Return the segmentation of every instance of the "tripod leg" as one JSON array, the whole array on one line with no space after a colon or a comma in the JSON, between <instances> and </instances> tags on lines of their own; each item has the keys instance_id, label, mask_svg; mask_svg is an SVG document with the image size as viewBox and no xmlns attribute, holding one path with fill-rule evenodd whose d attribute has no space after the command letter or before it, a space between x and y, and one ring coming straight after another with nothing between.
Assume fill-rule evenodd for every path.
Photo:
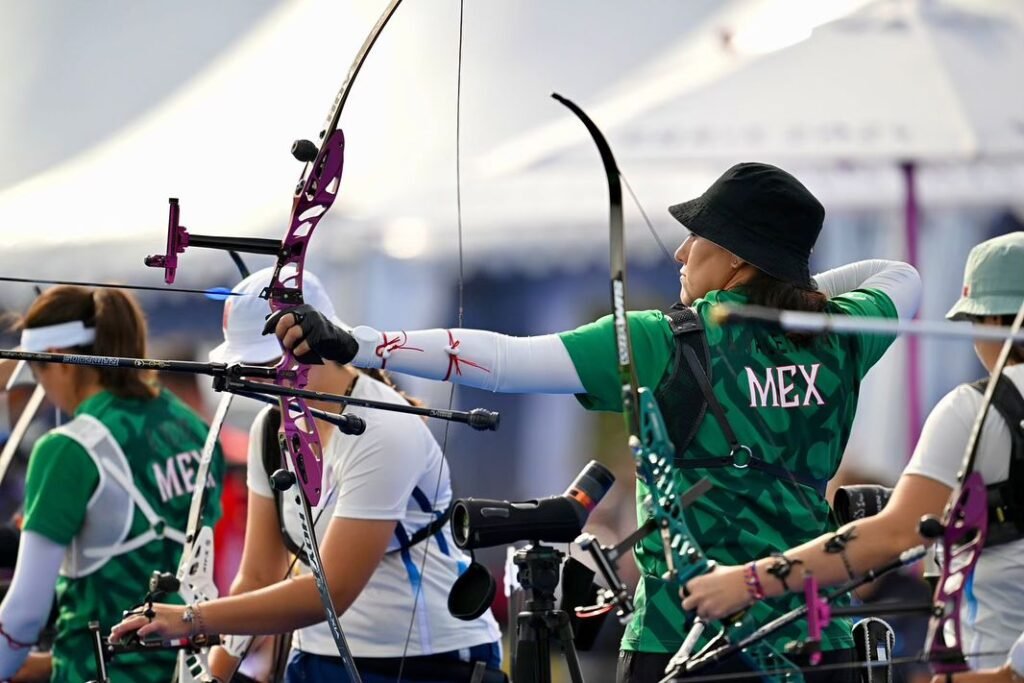
<instances>
[{"instance_id":1,"label":"tripod leg","mask_svg":"<svg viewBox=\"0 0 1024 683\"><path fill-rule=\"evenodd\" d=\"M544 623L541 615L533 612L521 612L517 619L517 636L513 669L513 680L517 683L551 683L549 631Z\"/></svg>"},{"instance_id":2,"label":"tripod leg","mask_svg":"<svg viewBox=\"0 0 1024 683\"><path fill-rule=\"evenodd\" d=\"M570 679L573 683L583 683L583 678L577 652L574 643L574 637L568 615L564 612L560 612L558 622L558 632L559 638L566 660L569 669Z\"/></svg>"}]
</instances>

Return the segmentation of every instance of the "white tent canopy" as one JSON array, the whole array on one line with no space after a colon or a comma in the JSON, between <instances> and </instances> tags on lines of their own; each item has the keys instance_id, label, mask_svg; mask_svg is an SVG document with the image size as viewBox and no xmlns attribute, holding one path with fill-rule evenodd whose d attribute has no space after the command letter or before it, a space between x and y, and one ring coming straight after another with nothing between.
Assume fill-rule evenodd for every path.
<instances>
[{"instance_id":1,"label":"white tent canopy","mask_svg":"<svg viewBox=\"0 0 1024 683\"><path fill-rule=\"evenodd\" d=\"M686 91L630 121L619 138L622 157L637 161L726 160L755 157L791 161L962 161L982 158L999 159L1024 155L1024 90L1020 86L1024 65L1024 28L1004 13L973 11L968 4L936 0L879 0L850 16L816 29L810 39L768 56L697 91Z\"/></svg>"},{"instance_id":2,"label":"white tent canopy","mask_svg":"<svg viewBox=\"0 0 1024 683\"><path fill-rule=\"evenodd\" d=\"M183 224L197 234L272 235L283 231L289 207L289 192L300 169L286 153L294 136L316 134L330 97L383 3L342 3L313 0L279 5L251 32L191 81L117 135L62 164L0 192L0 225L6 248L0 268L70 245L106 244L90 252L100 254L119 241L134 254L130 263L112 259L103 265L110 276L138 275L137 259L162 244L168 195L181 198ZM590 90L612 88L618 117L632 116L637 107L651 107L679 87L693 88L714 81L811 26L862 4L864 0L788 1L784 33L767 19L778 6L776 0L734 0L729 3L688 3L686 7L653 2L640 17L633 6L587 1L560 7L541 2L516 7L466 8L462 126L466 194L487 189L487 177L501 166L500 142L539 121L552 121L556 140L575 140L576 124L543 96L556 85L585 103ZM407 255L423 255L416 243L439 244L454 221L454 142L456 61L459 21L456 4L408 3L400 8L365 66L343 120L349 141L342 198L322 229L343 220L366 229L349 232L336 249L375 243ZM617 35L633 23L657 38L632 32L644 49L609 45L599 54L588 50L564 59L571 37L581 30L596 39L595 28ZM534 223L548 226L576 220L573 206L537 195ZM500 230L485 236L484 243L523 245L521 237ZM514 42L503 46L490 35L496 24L520 33ZM73 270L95 267L96 261L53 255ZM722 41L723 31L754 47L746 52ZM557 192L564 198L581 182L588 183L585 173ZM436 225L442 233L416 237L417 226ZM547 153L550 130L537 137L540 152ZM636 55L642 54L646 65L636 74ZM523 179L523 191L531 191L536 179ZM377 215L388 221L380 235ZM496 150L478 163L485 150Z\"/></svg>"},{"instance_id":3,"label":"white tent canopy","mask_svg":"<svg viewBox=\"0 0 1024 683\"><path fill-rule=\"evenodd\" d=\"M330 102L331 91L341 80L349 62L336 55L354 55L376 10L356 3L287 3L269 15L238 47L214 62L188 86L115 137L50 170L14 186L0 196L0 224L7 248L50 246L152 235L156 246L166 226L166 202L169 195L182 197L183 223L202 233L244 234L284 226L290 206L289 194L301 167L289 162L288 147L296 133L315 135ZM387 96L377 93L395 74L387 72L406 50L414 49L415 25L396 16L395 25L382 38L359 83L361 98L374 100L382 111L373 111L355 101L346 119L365 128L371 120L387 128L398 115L381 104ZM374 165L361 144L351 154L359 163ZM372 187L359 187L356 196L372 197Z\"/></svg>"},{"instance_id":4,"label":"white tent canopy","mask_svg":"<svg viewBox=\"0 0 1024 683\"><path fill-rule=\"evenodd\" d=\"M732 162L755 159L799 167L799 176L831 211L902 208L906 198L905 179L893 161L924 158L933 161L918 170L919 201L930 208L1021 205L1024 182L1024 139L1024 91L1015 85L1024 69L1024 35L1002 1L986 3L987 13L966 11L980 3L922 2L883 0L815 30L808 40L756 59L713 63L714 80L698 60L691 43L675 47L601 98L578 100L608 136L620 166L654 220L670 235L679 227L664 215L664 207L700 193ZM481 157L474 173L467 173L462 193L464 213L477 247L494 256L517 245L504 243L514 234L520 243L545 245L533 256L541 262L565 258L568 251L602 249L604 178L591 141L577 121L552 102L551 121L511 139ZM391 217L416 216L427 225L445 226L454 224L454 201L430 201L430 192L390 204ZM652 242L639 229L634 253L646 253ZM441 240L430 241L434 248L444 250Z\"/></svg>"}]
</instances>

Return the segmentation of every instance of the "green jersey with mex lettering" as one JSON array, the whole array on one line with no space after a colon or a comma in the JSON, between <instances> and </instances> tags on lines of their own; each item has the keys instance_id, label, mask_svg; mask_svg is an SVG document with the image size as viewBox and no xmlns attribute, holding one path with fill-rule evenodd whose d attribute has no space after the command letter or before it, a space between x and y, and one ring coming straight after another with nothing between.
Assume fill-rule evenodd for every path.
<instances>
[{"instance_id":1,"label":"green jersey with mex lettering","mask_svg":"<svg viewBox=\"0 0 1024 683\"><path fill-rule=\"evenodd\" d=\"M122 611L143 600L152 571L176 571L183 545L165 536L165 529L185 531L196 471L208 428L195 413L165 389L154 400L120 399L106 390L81 402L71 423L40 438L34 446L27 472L24 528L69 548L56 588L58 614L51 681L79 683L97 677L88 622L98 620L104 635L122 618ZM108 528L119 529L113 540L130 541L154 529L154 525L121 489L111 492L112 480L117 478L115 464L101 474L94 459L73 433L113 437L123 456L109 457L106 464L127 461L127 476L157 517L161 536L127 552L100 559L83 549L89 535L102 536ZM166 683L172 676L177 654L169 651L119 655L109 664L108 674L112 683ZM218 446L211 467L209 502L204 513L206 522L212 524L220 515L219 493L225 464ZM125 505L103 505L103 500L127 501ZM169 602L181 602L176 595L165 598Z\"/></svg>"},{"instance_id":2,"label":"green jersey with mex lettering","mask_svg":"<svg viewBox=\"0 0 1024 683\"><path fill-rule=\"evenodd\" d=\"M693 305L703 322L710 351L710 377L714 393L740 443L750 447L755 458L815 480L829 480L836 472L851 430L861 380L894 340L890 335L822 335L798 345L777 328L755 324L717 325L708 314L719 303L745 304L746 296L734 291L713 291ZM799 545L835 528L825 498L815 489L748 467L676 468L685 489L707 476L714 486L684 512L686 522L709 559L736 566ZM688 624L676 588L659 579L667 570L659 535L651 533L635 550L642 577L635 596L636 612L623 638L622 649L656 653L675 652L681 644ZM560 335L587 392L576 397L587 410L622 411L613 320L610 316ZM668 381L677 365L676 344L666 316L656 310L628 314L636 373L640 384L654 391ZM827 313L893 318L897 315L891 300L879 290L861 289L830 299ZM711 411L707 411L686 451L676 456L685 460L728 456L730 446ZM749 615L757 624L766 622L801 604L802 595L792 594L754 604ZM848 622L835 619L823 634L822 650L852 647ZM771 642L778 648L805 636L802 622L779 630ZM649 495L648 486L637 481L637 513L640 524L649 516L643 502ZM676 416L664 415L670 434Z\"/></svg>"}]
</instances>

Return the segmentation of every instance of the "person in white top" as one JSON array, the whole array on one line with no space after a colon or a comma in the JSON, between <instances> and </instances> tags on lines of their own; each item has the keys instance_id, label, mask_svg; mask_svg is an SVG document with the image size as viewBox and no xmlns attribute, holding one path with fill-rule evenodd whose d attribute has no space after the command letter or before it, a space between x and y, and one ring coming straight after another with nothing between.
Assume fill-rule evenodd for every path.
<instances>
[{"instance_id":1,"label":"person in white top","mask_svg":"<svg viewBox=\"0 0 1024 683\"><path fill-rule=\"evenodd\" d=\"M902 552L922 543L917 524L924 515L941 516L956 484L970 434L982 401L982 392L966 383L950 391L929 414L913 455L881 513L842 526L837 533L854 532L843 553L827 553L824 546L832 534L815 539L784 554L791 568L784 581L776 579L780 558L764 558L753 565L767 597L777 596L788 590L802 590L804 573L811 570L822 585L836 584L895 559ZM972 681L1008 681L1024 672L1024 642L1014 643L1024 627L1024 529L1001 527L1004 542L994 543L994 515L990 514L989 537L977 564L962 616L964 651L974 672L956 675ZM1024 299L1024 232L1015 232L980 243L970 253L965 271L963 295L947 314L947 318L1008 327ZM685 609L696 609L701 617L716 618L735 613L751 601L742 567L719 567L713 572L689 581ZM1024 424L1009 425L997 409L990 410L983 425L976 467L989 487L1009 480L1015 440L1024 439ZM1024 345L1014 346L1003 375L1024 395ZM989 372L994 368L1002 342L977 340L974 345L978 357ZM1006 659L1012 647L1017 655ZM1018 493L1024 483L1014 482Z\"/></svg>"},{"instance_id":2,"label":"person in white top","mask_svg":"<svg viewBox=\"0 0 1024 683\"><path fill-rule=\"evenodd\" d=\"M448 612L448 593L470 559L454 546L448 523L411 546L415 534L440 518L453 500L449 472L441 451L421 417L349 406L344 412L364 418L367 430L360 436L346 435L327 423L316 422L324 452L324 496L313 511L325 572L346 638L365 683L393 681L401 668L402 680L438 682L469 681L474 662L485 662L490 680L502 680L499 627L489 611L473 621L458 620ZM307 566L299 562L298 578L282 581L289 565L289 548L302 548L298 508L291 495L275 498L267 474L281 466L275 436L280 419L276 409L266 408L253 423L250 438L247 482L249 487L247 528L241 564L230 597L201 604L202 620L208 633L271 634L296 629L286 676L288 682L316 680L349 681L338 654ZM262 270L241 281L225 305L224 342L210 353L211 361L270 365L281 354L275 337L261 335L268 311L266 302L257 296L270 282L272 269ZM382 373L367 373L330 361L310 367L308 389L392 403L407 401ZM181 629L181 607L157 606L157 617L138 633L172 635ZM304 297L341 325L319 279L307 271L304 275ZM211 655L212 674L227 681L238 660L219 647ZM114 637L140 626L116 626ZM333 412L337 405L310 404Z\"/></svg>"}]
</instances>

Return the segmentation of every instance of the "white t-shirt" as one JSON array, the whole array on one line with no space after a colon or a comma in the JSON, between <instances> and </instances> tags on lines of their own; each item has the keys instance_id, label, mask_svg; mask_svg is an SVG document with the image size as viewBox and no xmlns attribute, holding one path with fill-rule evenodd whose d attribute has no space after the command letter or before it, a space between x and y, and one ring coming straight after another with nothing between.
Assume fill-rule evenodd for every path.
<instances>
[{"instance_id":1,"label":"white t-shirt","mask_svg":"<svg viewBox=\"0 0 1024 683\"><path fill-rule=\"evenodd\" d=\"M449 471L438 445L420 416L349 406L345 412L364 418L367 431L358 437L335 432L324 451L324 495L312 515L327 507L333 516L360 519L399 520L409 537L433 520L435 515L423 511L412 497L415 486L432 502L437 491L435 510L445 510L452 500ZM436 535L408 550L417 573L424 566L421 589L407 654L413 656L457 650L500 640L500 630L490 611L470 623L450 616L447 607L449 589L470 559L454 545L448 524L443 531L448 553L441 552ZM403 653L412 616L414 590L397 539L393 539L388 551L357 599L339 619L353 654L358 657L400 657ZM271 498L272 493L262 461L261 414L250 433L247 482L252 493ZM296 631L292 642L296 650L337 657L337 649L325 622ZM359 376L352 397L403 404L404 400L395 390L367 376ZM292 496L284 496L283 518L290 537L301 547L299 508ZM325 513L316 524L317 539L323 539L331 518ZM309 573L308 567L300 562L300 573ZM428 559L423 566L424 549Z\"/></svg>"},{"instance_id":2,"label":"white t-shirt","mask_svg":"<svg viewBox=\"0 0 1024 683\"><path fill-rule=\"evenodd\" d=\"M983 550L976 567L972 585L965 593L965 604L962 619L965 653L1007 652L1024 629L1024 539ZM921 475L955 487L971 431L982 402L982 393L962 384L946 395L931 412L923 428L922 434L905 474ZM992 407L984 423L975 468L980 472L986 484L1002 482L1008 478L1011 437L1008 426L999 413ZM972 669L999 666L1006 660L1006 654L970 658ZM1013 365L1005 369L1005 375L1024 394L1024 365Z\"/></svg>"}]
</instances>

